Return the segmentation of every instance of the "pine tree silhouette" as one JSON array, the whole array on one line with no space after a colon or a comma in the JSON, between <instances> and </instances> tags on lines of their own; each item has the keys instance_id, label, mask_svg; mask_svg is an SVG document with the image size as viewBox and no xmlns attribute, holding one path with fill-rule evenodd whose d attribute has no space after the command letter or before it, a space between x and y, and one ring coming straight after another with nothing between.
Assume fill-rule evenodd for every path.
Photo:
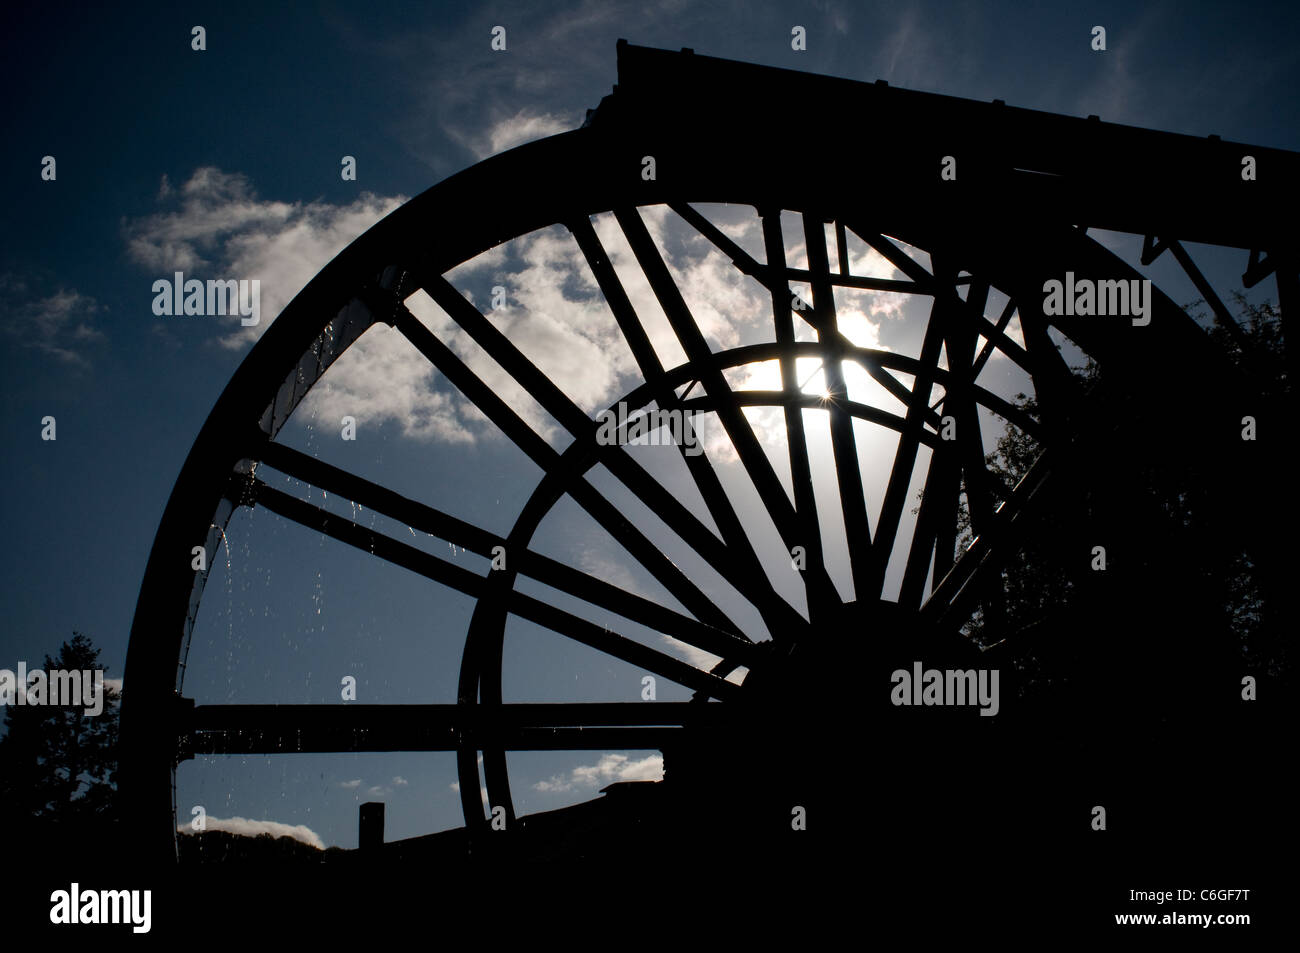
<instances>
[{"instance_id":1,"label":"pine tree silhouette","mask_svg":"<svg viewBox=\"0 0 1300 953\"><path fill-rule=\"evenodd\" d=\"M6 734L0 740L0 828L30 837L73 837L89 831L102 838L116 819L115 803L120 693L105 685L102 712L94 716L86 715L82 706L7 705L5 711ZM85 671L100 669L99 651L88 637L75 631L72 640L64 642L55 658L45 657L44 670Z\"/></svg>"}]
</instances>

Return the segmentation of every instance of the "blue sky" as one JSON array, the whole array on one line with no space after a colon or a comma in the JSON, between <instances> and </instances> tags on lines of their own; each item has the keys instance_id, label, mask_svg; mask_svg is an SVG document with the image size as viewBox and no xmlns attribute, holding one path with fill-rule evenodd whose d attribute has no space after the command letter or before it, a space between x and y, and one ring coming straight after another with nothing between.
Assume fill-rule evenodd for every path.
<instances>
[{"instance_id":1,"label":"blue sky","mask_svg":"<svg viewBox=\"0 0 1300 953\"><path fill-rule=\"evenodd\" d=\"M338 250L393 208L461 168L520 142L576 127L615 82L615 40L707 54L1075 115L1300 150L1300 52L1295 8L1196 4L590 3L324 4L272 11L259 5L141 5L84 11L22 9L8 14L0 67L9 95L0 164L8 189L0 238L4 525L0 667L35 663L78 629L101 645L112 675L120 676L139 583L162 509L199 428L253 340L280 309ZM453 702L462 633L473 603L264 512L238 514L207 586L184 689L201 702L335 702L341 675L357 676L361 702ZM533 467L392 339L371 333L331 371L280 436L283 441L503 534L537 479ZM355 846L357 801L386 800L390 839L459 825L452 755L395 755L207 759L183 765L177 781L181 817L198 803L211 815L304 827L323 843ZM544 232L515 242L450 276L480 306L497 281L512 291L503 321L514 339L588 411L624 391L633 365L561 232ZM535 628L514 623L507 636L507 700L637 700L642 672ZM715 347L762 339L757 288L726 274L679 220L654 211L645 216ZM516 756L510 760L517 807L531 812L583 799L614 779L658 776L652 751ZM217 317L155 317L151 282L179 269L195 277L260 277L264 324L251 330ZM537 548L653 598L668 597L567 502L544 525ZM909 350L911 303L873 293L844 299L864 345ZM1197 259L1220 288L1239 287L1242 262L1208 253ZM708 211L745 245L756 237L743 209ZM639 447L636 457L673 486L680 464ZM994 360L988 386L1010 396L1022 383ZM520 402L521 413L555 446L564 446L549 421ZM357 442L340 442L335 421L348 412L360 419ZM418 317L454 337L431 301ZM1107 52L1089 49L1092 25L1107 27ZM790 50L790 28L807 27L807 51ZM357 181L340 179L341 156L357 157ZM490 30L505 25L508 52L492 52ZM701 565L691 570L728 600L718 577ZM43 416L57 418L57 441L39 439ZM742 488L724 463L723 478L749 513ZM205 26L207 50L191 50L193 25ZM596 221L622 270L610 221ZM39 176L44 155L57 158L56 181ZM1164 261L1147 273L1180 288ZM685 699L685 690L660 682L660 699ZM1119 237L1103 241L1132 258L1137 248ZM446 542L424 539L412 543L447 555ZM844 129L832 141L851 150L855 135ZM481 572L481 559L449 554ZM1274 296L1271 279L1252 298ZM653 515L636 516L655 535Z\"/></svg>"}]
</instances>

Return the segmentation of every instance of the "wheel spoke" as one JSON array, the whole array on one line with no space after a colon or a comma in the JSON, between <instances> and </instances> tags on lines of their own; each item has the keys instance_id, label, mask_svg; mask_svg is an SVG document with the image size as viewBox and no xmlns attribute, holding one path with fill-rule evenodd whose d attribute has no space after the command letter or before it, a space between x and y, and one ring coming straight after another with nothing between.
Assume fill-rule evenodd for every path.
<instances>
[{"instance_id":1,"label":"wheel spoke","mask_svg":"<svg viewBox=\"0 0 1300 953\"><path fill-rule=\"evenodd\" d=\"M925 578L933 556L934 570L932 587L951 567L955 542L955 529L960 489L960 468L951 444L942 441L932 454L899 597L899 603L912 609L920 604ZM942 310L952 305L945 295L937 291L923 346L923 367L929 368L928 378L936 377L944 324ZM911 407L928 410L928 394L922 391L920 374L915 383ZM899 472L899 482L905 489L907 476Z\"/></svg>"},{"instance_id":2,"label":"wheel spoke","mask_svg":"<svg viewBox=\"0 0 1300 953\"><path fill-rule=\"evenodd\" d=\"M924 287L936 289L936 283L932 274L890 239L877 232L862 229L850 224L855 234L916 283Z\"/></svg>"},{"instance_id":3,"label":"wheel spoke","mask_svg":"<svg viewBox=\"0 0 1300 953\"><path fill-rule=\"evenodd\" d=\"M752 583L747 594L754 602L774 638L783 639L791 622L791 608L774 590L713 467L704 454L690 454L684 444L677 448L731 554ZM666 382L664 369L642 324L589 219L574 220L569 226L636 360L653 398L661 409L682 412L682 400Z\"/></svg>"},{"instance_id":4,"label":"wheel spoke","mask_svg":"<svg viewBox=\"0 0 1300 953\"><path fill-rule=\"evenodd\" d=\"M941 449L932 455L919 514L900 592L899 603L909 608L915 608L920 604L927 572L933 559L934 568L931 589L947 573L953 562L953 544L960 489L960 472L952 454Z\"/></svg>"},{"instance_id":5,"label":"wheel spoke","mask_svg":"<svg viewBox=\"0 0 1300 953\"><path fill-rule=\"evenodd\" d=\"M412 344L545 472L550 473L559 463L560 455L518 417L510 407L463 363L453 352L402 306L395 315L396 326ZM573 499L625 548L676 598L703 623L732 632L740 632L739 628L608 500L586 480L574 479L568 489Z\"/></svg>"},{"instance_id":6,"label":"wheel spoke","mask_svg":"<svg viewBox=\"0 0 1300 953\"><path fill-rule=\"evenodd\" d=\"M937 572L930 596L920 610L921 618L928 624L941 628L958 627L970 616L970 605L982 584L982 577L999 568L1000 561L1009 557L1018 528L1022 526L1038 501L1042 499L1055 467L1069 465L1063 454L1061 459L1049 449L1041 454L1014 490L995 512L988 532L979 535L942 579Z\"/></svg>"},{"instance_id":7,"label":"wheel spoke","mask_svg":"<svg viewBox=\"0 0 1300 953\"><path fill-rule=\"evenodd\" d=\"M1166 245L1211 309L1217 323L1227 331L1233 341L1243 352L1250 349L1244 332L1233 318L1213 287L1196 265L1180 241L1171 238Z\"/></svg>"},{"instance_id":8,"label":"wheel spoke","mask_svg":"<svg viewBox=\"0 0 1300 953\"><path fill-rule=\"evenodd\" d=\"M842 340L838 329L835 302L829 279L830 273L823 221L808 213L803 214L805 245L812 277L813 305L818 317L819 339L825 349L823 366L829 398L828 403L833 451L840 494L842 517L845 530L856 600L870 597L870 561L871 537L852 418L845 412L842 403L847 400L847 391L838 343Z\"/></svg>"},{"instance_id":9,"label":"wheel spoke","mask_svg":"<svg viewBox=\"0 0 1300 953\"><path fill-rule=\"evenodd\" d=\"M713 360L710 350L637 211L621 208L615 210L615 215L636 257L690 362L699 369L701 382L718 406L718 415L743 465L774 523L787 551L803 543L798 530L798 521L792 505L748 422L735 401L733 393ZM808 574L823 576L815 584L834 591L828 577L809 566Z\"/></svg>"},{"instance_id":10,"label":"wheel spoke","mask_svg":"<svg viewBox=\"0 0 1300 953\"><path fill-rule=\"evenodd\" d=\"M972 533L977 535L989 532L996 502L992 490L992 479L987 470L977 406L973 393L974 355L977 333L974 323L963 319L966 315L982 315L990 288L986 281L972 278L962 313L950 306L945 309L944 334L949 366L948 412L955 420L958 451L964 467L964 484ZM1000 578L987 588L984 601L986 623L995 634L1003 631L1005 619L1005 600ZM955 280L955 271L949 267L943 273L950 281Z\"/></svg>"},{"instance_id":11,"label":"wheel spoke","mask_svg":"<svg viewBox=\"0 0 1300 953\"><path fill-rule=\"evenodd\" d=\"M789 267L783 260L781 266L766 266L760 263L715 225L687 203L669 203L669 207L690 224L720 250L731 258L734 265L744 274L754 277L772 291L788 297L790 293L788 281L811 282L813 275L811 271ZM929 294L914 282L909 280L883 279L852 275L847 271L847 255L844 225L837 223L837 240L839 244L840 270L826 277L832 286L916 294ZM767 253L769 261L781 260L783 256L773 257L769 249ZM779 231L779 212L777 226Z\"/></svg>"},{"instance_id":12,"label":"wheel spoke","mask_svg":"<svg viewBox=\"0 0 1300 953\"><path fill-rule=\"evenodd\" d=\"M981 349L973 364L969 377L972 385L979 376L995 348L993 337L987 337ZM1003 334L1017 308L1014 299L1009 299L995 326L996 330L999 334ZM937 411L943 403L946 397L946 393L930 408ZM973 276L967 276L965 280L969 284Z\"/></svg>"},{"instance_id":13,"label":"wheel spoke","mask_svg":"<svg viewBox=\"0 0 1300 953\"><path fill-rule=\"evenodd\" d=\"M822 538L811 474L811 468L802 407L792 402L801 396L798 380L793 319L791 312L791 294L788 284L783 280L771 280L770 290L782 383L781 402L784 406L788 452L795 511L805 542L806 565L814 568L815 575L803 573L808 594L810 620L817 624L824 605L828 609L833 603L828 597L834 594L819 592L813 586L826 574ZM763 214L762 219L766 256L770 269L785 266L784 243L781 233L780 216L779 212Z\"/></svg>"},{"instance_id":14,"label":"wheel spoke","mask_svg":"<svg viewBox=\"0 0 1300 953\"><path fill-rule=\"evenodd\" d=\"M486 579L468 570L328 512L254 480L251 490L254 501L286 518L475 598L483 596L487 583ZM721 699L735 696L737 686L526 594L513 590L507 594L509 610L517 615L562 635L691 688Z\"/></svg>"},{"instance_id":15,"label":"wheel spoke","mask_svg":"<svg viewBox=\"0 0 1300 953\"><path fill-rule=\"evenodd\" d=\"M1081 395L1081 389L1059 351L1047 332L1048 320L1042 313L1041 305L1030 303L1021 307L1020 314L1022 331L1026 342L1027 354L1031 362L1029 369L1045 430L1049 434L1062 435L1070 431Z\"/></svg>"},{"instance_id":16,"label":"wheel spoke","mask_svg":"<svg viewBox=\"0 0 1300 953\"><path fill-rule=\"evenodd\" d=\"M490 559L494 547L507 545L506 539L276 442L267 442L261 453L262 462L288 475L407 524L412 529L432 534L465 550ZM717 629L532 550L510 547L511 561L522 574L589 603L651 627L664 634L713 653L752 660L753 642L723 630Z\"/></svg>"},{"instance_id":17,"label":"wheel spoke","mask_svg":"<svg viewBox=\"0 0 1300 953\"><path fill-rule=\"evenodd\" d=\"M947 296L961 304L961 299L954 286L948 286L936 281L934 276L887 238L881 235L855 229L855 233L918 283L937 296ZM1004 331L981 315L975 319L981 332L994 341L1003 352L1023 369L1032 374L1032 362L1024 349L1006 335Z\"/></svg>"},{"instance_id":18,"label":"wheel spoke","mask_svg":"<svg viewBox=\"0 0 1300 953\"><path fill-rule=\"evenodd\" d=\"M940 300L937 296L933 303L922 344L921 355L912 390L908 393L906 422L901 432L878 523L872 584L876 593L883 591L885 576L897 537L898 528L915 467L918 448L924 430L923 426L933 381L938 371L938 360L943 339L937 319ZM911 553L917 554L917 542L922 533L923 523L917 519ZM931 473L934 473L934 459L940 455L936 445L931 461ZM904 590L909 590L909 580L905 572ZM916 573L910 557L907 567Z\"/></svg>"},{"instance_id":19,"label":"wheel spoke","mask_svg":"<svg viewBox=\"0 0 1300 953\"><path fill-rule=\"evenodd\" d=\"M662 702L654 704L597 702L495 705L416 704L282 705L234 704L193 706L186 714L181 737L182 755L303 753L310 752L455 751L466 739L477 746L497 746L513 750L653 750L669 745L689 729L725 726L734 718L729 705Z\"/></svg>"},{"instance_id":20,"label":"wheel spoke","mask_svg":"<svg viewBox=\"0 0 1300 953\"><path fill-rule=\"evenodd\" d=\"M972 367L971 378L972 385L978 379L985 365L992 355L995 345L995 337L991 336L986 338L981 350ZM1009 298L995 326L995 330L998 337L1005 337L1005 331L1017 309L1015 299Z\"/></svg>"},{"instance_id":21,"label":"wheel spoke","mask_svg":"<svg viewBox=\"0 0 1300 953\"><path fill-rule=\"evenodd\" d=\"M425 289L434 299L485 351L514 377L577 440L590 445L597 458L630 490L649 507L688 545L743 593L749 592L751 581L731 557L724 543L699 521L680 500L657 481L619 445L603 446L596 442L597 424L566 396L462 295L442 277L426 284ZM773 620L777 627L772 634L777 638L792 624L803 625L793 609L786 604L788 611L784 620Z\"/></svg>"}]
</instances>

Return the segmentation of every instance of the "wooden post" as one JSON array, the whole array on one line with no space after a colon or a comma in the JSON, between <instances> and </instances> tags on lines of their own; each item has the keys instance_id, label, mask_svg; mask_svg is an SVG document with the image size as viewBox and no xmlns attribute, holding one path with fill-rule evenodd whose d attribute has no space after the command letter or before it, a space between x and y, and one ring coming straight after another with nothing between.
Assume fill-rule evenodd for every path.
<instances>
[{"instance_id":1,"label":"wooden post","mask_svg":"<svg viewBox=\"0 0 1300 953\"><path fill-rule=\"evenodd\" d=\"M384 812L385 806L383 802L367 802L360 805L359 814L359 848L363 851L377 850L384 844Z\"/></svg>"}]
</instances>

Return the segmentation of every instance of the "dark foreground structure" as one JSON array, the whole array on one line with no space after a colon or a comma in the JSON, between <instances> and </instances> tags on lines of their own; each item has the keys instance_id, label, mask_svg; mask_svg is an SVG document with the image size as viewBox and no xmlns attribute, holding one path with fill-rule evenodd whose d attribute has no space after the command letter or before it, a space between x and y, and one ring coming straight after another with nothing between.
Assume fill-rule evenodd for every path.
<instances>
[{"instance_id":1,"label":"dark foreground structure","mask_svg":"<svg viewBox=\"0 0 1300 953\"><path fill-rule=\"evenodd\" d=\"M1298 154L768 68L619 44L617 86L580 128L486 159L409 202L353 243L297 296L245 359L198 437L164 514L142 586L127 662L121 781L134 851L161 863L175 862L174 767L196 754L322 751L457 751L466 822L464 830L358 853L353 864L526 873L562 862L591 872L629 867L742 870L763 883L879 870L891 885L875 899L909 910L926 883L926 910L962 903L1003 912L1037 904L1115 901L1173 864L1200 888L1248 880L1272 845L1287 842L1279 710L1289 688L1284 644L1295 623L1287 551L1297 528L1282 461L1293 430L1298 251L1293 224ZM175 690L206 575L176 557L205 539L211 563L226 519L237 506L258 506L479 599L466 640L456 705L194 706ZM808 618L775 593L707 458L683 457L719 532L707 529L619 447L598 444L595 424L442 276L453 267L511 238L557 223L571 231L639 363L644 382L626 402L716 414L787 548L804 546ZM391 324L545 472L508 537L500 537L276 442L277 431L332 362L376 321ZM690 703L502 705L503 630L512 613L695 690ZM711 352L636 209L665 203L771 293L774 344ZM661 749L664 781L617 789L561 818L515 816L506 769L507 751ZM1089 234L1091 228L1141 235L1146 262L1169 255L1199 289L1219 331L1209 334L1156 287L1148 316L1045 314L1046 281L1128 282L1142 277ZM604 526L687 610L665 608L528 549L539 522L566 495ZM1251 373L1246 334L1187 253L1187 242L1240 249L1244 286L1274 277L1284 326L1280 378ZM754 605L773 637L755 642L585 480L602 464ZM933 299L919 359L856 347L837 330L834 288L906 291ZM422 288L571 434L568 449L554 451L402 303ZM506 546L510 569L481 576L268 486L256 471L265 466L484 556ZM828 407L855 598L842 600L826 571L801 413L804 407ZM663 367L590 219L611 210L689 360ZM924 668L1000 671L1000 711L893 703L892 672ZM522 575L724 658L705 672L517 590ZM866 515L853 420L896 428L899 447L874 534ZM991 473L977 418L983 406L1026 434L1033 462L1013 487ZM920 446L932 451L898 600L881 597ZM784 407L794 498L781 485L742 411L747 405ZM758 261L691 206L703 202L753 205L763 219L765 256ZM1016 406L975 384L995 348L1032 378L1034 404ZM901 415L849 401L841 367L855 361L908 408ZM781 363L783 390L733 391L723 371L770 358ZM905 275L891 281L850 274L844 249L850 235L868 244ZM829 401L802 394L794 370L800 356L824 361ZM787 264L781 211L798 214L808 267ZM1250 645L1233 622L1232 566L1250 589ZM494 831L477 793L480 754L491 804L505 808L506 830ZM1095 362L1088 377L1071 371L1057 346L1062 335ZM1010 298L1000 317L983 314L992 288ZM1245 416L1256 420L1259 439L1242 440ZM1015 314L1024 346L1005 332Z\"/></svg>"}]
</instances>

